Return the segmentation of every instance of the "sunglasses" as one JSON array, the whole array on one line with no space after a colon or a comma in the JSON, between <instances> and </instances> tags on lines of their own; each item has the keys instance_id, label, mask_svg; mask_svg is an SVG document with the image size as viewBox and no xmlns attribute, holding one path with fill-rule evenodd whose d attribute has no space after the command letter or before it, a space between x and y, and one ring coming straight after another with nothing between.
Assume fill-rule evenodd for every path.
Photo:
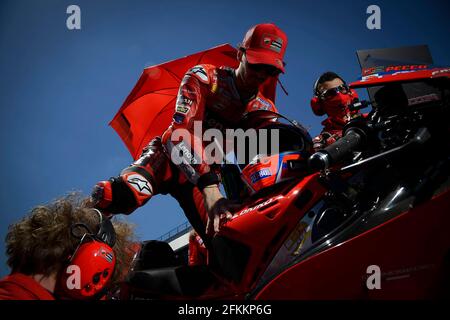
<instances>
[{"instance_id":1,"label":"sunglasses","mask_svg":"<svg viewBox=\"0 0 450 320\"><path fill-rule=\"evenodd\" d=\"M280 74L282 72L279 69L270 65L262 64L251 64L247 62L249 69L255 72L259 72L257 73L263 72L268 75L271 76L276 76Z\"/></svg>"},{"instance_id":2,"label":"sunglasses","mask_svg":"<svg viewBox=\"0 0 450 320\"><path fill-rule=\"evenodd\" d=\"M332 88L331 88L320 93L319 94L319 98L323 100L325 100L331 98L335 96L339 93L346 94L348 94L350 91L349 87L345 84Z\"/></svg>"},{"instance_id":3,"label":"sunglasses","mask_svg":"<svg viewBox=\"0 0 450 320\"><path fill-rule=\"evenodd\" d=\"M249 60L246 60L246 63L249 69L253 71L258 73L263 72L268 75L273 77L279 75L281 72L282 71L272 65L262 64L252 64L247 61ZM245 49L241 49L242 50L245 54ZM285 63L282 64L285 65Z\"/></svg>"}]
</instances>

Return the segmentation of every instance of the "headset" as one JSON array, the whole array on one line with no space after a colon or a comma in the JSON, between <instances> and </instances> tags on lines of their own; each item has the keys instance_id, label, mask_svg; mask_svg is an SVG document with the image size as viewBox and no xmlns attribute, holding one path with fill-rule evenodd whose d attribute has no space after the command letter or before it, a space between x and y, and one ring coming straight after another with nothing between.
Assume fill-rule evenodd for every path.
<instances>
[{"instance_id":1,"label":"headset","mask_svg":"<svg viewBox=\"0 0 450 320\"><path fill-rule=\"evenodd\" d=\"M116 241L116 234L113 225L109 219L104 217L98 209L92 208L98 215L100 220L98 233L93 233L85 223L76 223L71 226L71 235L81 239L73 254L69 258L68 262L61 272L58 285L65 297L79 300L94 299L104 294L114 272L116 262L116 258L112 248ZM75 232L81 229L85 231L81 237Z\"/></svg>"},{"instance_id":2,"label":"headset","mask_svg":"<svg viewBox=\"0 0 450 320\"><path fill-rule=\"evenodd\" d=\"M313 88L313 96L310 102L310 105L314 114L318 116L321 116L325 114L325 112L322 107L321 99L319 97L318 86L320 79L323 76L319 76L314 83Z\"/></svg>"}]
</instances>

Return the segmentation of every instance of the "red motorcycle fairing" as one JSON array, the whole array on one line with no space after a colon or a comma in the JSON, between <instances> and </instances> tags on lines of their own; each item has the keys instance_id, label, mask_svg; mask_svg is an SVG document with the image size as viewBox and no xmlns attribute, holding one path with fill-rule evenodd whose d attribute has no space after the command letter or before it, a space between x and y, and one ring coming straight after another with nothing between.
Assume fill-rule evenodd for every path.
<instances>
[{"instance_id":1,"label":"red motorcycle fairing","mask_svg":"<svg viewBox=\"0 0 450 320\"><path fill-rule=\"evenodd\" d=\"M444 236L450 223L450 189L440 193L429 201L411 210L391 213L388 221L375 226L367 225L368 230L354 235L343 241L314 239L313 226L323 205L323 197L326 190L319 180L319 174L313 174L294 184L288 183L277 192L259 196L257 201L251 199L221 230L213 242L221 272L216 274L216 285L212 286L195 299L254 299L258 300L283 299L404 299L431 298L443 295L436 283L442 283L444 260L449 253L450 237ZM369 276L368 267L377 265L381 270L381 290L369 290L366 283ZM323 246L313 250L321 241ZM360 219L354 225L362 224Z\"/></svg>"},{"instance_id":2,"label":"red motorcycle fairing","mask_svg":"<svg viewBox=\"0 0 450 320\"><path fill-rule=\"evenodd\" d=\"M318 182L317 178L318 174L313 174L300 181L293 182L286 182L283 188L276 192L264 195L258 194L257 202L254 198L249 199L240 211L236 213L232 220L223 225L220 232L212 241L216 253L215 257L225 279L234 284L229 288L240 296L244 296L255 286L257 281L266 270L273 257L281 245L297 226L298 222L319 199L323 196L326 191L325 187ZM217 296L224 295L223 289Z\"/></svg>"},{"instance_id":3,"label":"red motorcycle fairing","mask_svg":"<svg viewBox=\"0 0 450 320\"><path fill-rule=\"evenodd\" d=\"M398 216L357 236L307 258L285 270L265 284L255 295L255 299L420 299L442 297L449 288L439 287L449 283L444 281L446 261L449 257L450 237L446 236L450 222L450 190L446 190L428 202ZM367 270L373 264L381 269L381 289L368 289L366 282L371 273Z\"/></svg>"},{"instance_id":4,"label":"red motorcycle fairing","mask_svg":"<svg viewBox=\"0 0 450 320\"><path fill-rule=\"evenodd\" d=\"M350 123L345 138L338 141L323 152L317 152L321 173L307 176L300 180L290 181L262 190L245 201L243 208L232 220L222 226L221 230L212 240L212 252L215 262L206 272L198 274L200 279L213 275L214 281L205 285L204 290L194 296L181 293L177 298L188 299L408 299L448 297L450 285L450 215L450 172L448 135L449 101L448 83L437 79L431 83L441 93L436 100L411 104L409 100L398 105L398 94L406 95L401 87L388 85L375 95L376 103L369 117ZM381 289L369 289L368 282L373 266L380 269ZM322 218L337 212L346 219L328 226L322 226ZM352 157L354 152L360 152L359 158ZM200 284L195 281L193 288L198 288ZM174 298L163 294L159 298ZM195 273L187 272L189 279ZM322 228L325 232L314 233Z\"/></svg>"}]
</instances>

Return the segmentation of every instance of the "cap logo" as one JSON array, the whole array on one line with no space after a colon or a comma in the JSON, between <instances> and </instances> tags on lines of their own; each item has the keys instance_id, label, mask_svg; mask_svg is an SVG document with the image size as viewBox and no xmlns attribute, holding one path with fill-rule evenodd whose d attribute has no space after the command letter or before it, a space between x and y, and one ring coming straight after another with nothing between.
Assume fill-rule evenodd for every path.
<instances>
[{"instance_id":1,"label":"cap logo","mask_svg":"<svg viewBox=\"0 0 450 320\"><path fill-rule=\"evenodd\" d=\"M282 41L280 38L277 42L277 40L273 40L270 46L270 48L274 51L278 53L280 53L282 48Z\"/></svg>"},{"instance_id":2,"label":"cap logo","mask_svg":"<svg viewBox=\"0 0 450 320\"><path fill-rule=\"evenodd\" d=\"M283 40L280 38L273 35L265 34L262 39L262 47L269 49L275 52L280 53L282 49L283 44Z\"/></svg>"}]
</instances>

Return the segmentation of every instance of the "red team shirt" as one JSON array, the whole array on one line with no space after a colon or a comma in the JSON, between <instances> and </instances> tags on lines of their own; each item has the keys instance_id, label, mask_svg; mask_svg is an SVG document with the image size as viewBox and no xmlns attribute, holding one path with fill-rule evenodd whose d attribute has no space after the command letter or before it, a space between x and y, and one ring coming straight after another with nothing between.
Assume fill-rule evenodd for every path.
<instances>
[{"instance_id":1,"label":"red team shirt","mask_svg":"<svg viewBox=\"0 0 450 320\"><path fill-rule=\"evenodd\" d=\"M18 273L14 273L0 280L0 300L55 300L54 296L30 276L24 274Z\"/></svg>"}]
</instances>

